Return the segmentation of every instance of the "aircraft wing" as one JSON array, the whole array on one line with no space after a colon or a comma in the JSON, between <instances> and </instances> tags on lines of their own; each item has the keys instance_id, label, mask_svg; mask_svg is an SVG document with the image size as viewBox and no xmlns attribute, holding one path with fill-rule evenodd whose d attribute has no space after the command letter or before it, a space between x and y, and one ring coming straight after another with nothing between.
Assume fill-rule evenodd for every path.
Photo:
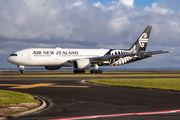
<instances>
[{"instance_id":1,"label":"aircraft wing","mask_svg":"<svg viewBox=\"0 0 180 120\"><path fill-rule=\"evenodd\" d=\"M123 58L123 57L132 56L132 57L135 56L143 56L141 57L146 56L151 56L157 54L168 53L171 51L158 50L160 51L155 51L145 52L141 52L126 54L112 55L105 56L93 57L89 59L92 60L101 60L99 61L103 60L102 61L110 59Z\"/></svg>"},{"instance_id":2,"label":"aircraft wing","mask_svg":"<svg viewBox=\"0 0 180 120\"><path fill-rule=\"evenodd\" d=\"M91 62L99 62L102 61L100 62L105 61L111 59L124 58L122 57L133 56L131 57L136 56L142 56L140 57L146 56L151 57L152 55L165 53L169 53L171 51L158 50L160 51L155 51L145 52L141 52L126 54L112 55L103 56L88 58L84 58L86 59L90 59ZM77 59L72 59L74 60L70 60L67 62L71 62L71 63L75 61L75 60L79 60Z\"/></svg>"}]
</instances>

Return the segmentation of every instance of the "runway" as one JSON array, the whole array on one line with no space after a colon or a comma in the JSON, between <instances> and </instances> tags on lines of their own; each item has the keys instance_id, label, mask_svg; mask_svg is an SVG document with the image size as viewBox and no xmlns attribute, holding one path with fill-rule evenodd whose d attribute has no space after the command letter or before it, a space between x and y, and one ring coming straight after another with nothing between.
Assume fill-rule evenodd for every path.
<instances>
[{"instance_id":1,"label":"runway","mask_svg":"<svg viewBox=\"0 0 180 120\"><path fill-rule=\"evenodd\" d=\"M151 90L130 88L120 87L114 87L102 86L90 84L85 84L81 82L81 80L90 79L92 78L0 78L0 89L8 90L17 91L28 93L44 98L48 103L47 108L42 111L29 116L17 118L14 120L44 120L65 118L76 117L88 116L101 115L121 114L128 113L135 113L159 111L176 110L180 109L180 93L176 92L156 90ZM112 117L96 118L98 120L117 120L121 119L126 120L137 120L142 119L151 120L157 119L170 120L168 119L179 120L180 118L180 113L171 113L169 114L154 114L133 116L120 116ZM90 118L93 120L95 118Z\"/></svg>"}]
</instances>

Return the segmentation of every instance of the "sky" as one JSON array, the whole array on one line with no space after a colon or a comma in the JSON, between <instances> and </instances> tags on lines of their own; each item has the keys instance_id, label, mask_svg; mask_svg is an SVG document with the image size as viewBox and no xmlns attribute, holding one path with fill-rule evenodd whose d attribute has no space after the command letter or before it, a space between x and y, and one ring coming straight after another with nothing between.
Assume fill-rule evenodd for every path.
<instances>
[{"instance_id":1,"label":"sky","mask_svg":"<svg viewBox=\"0 0 180 120\"><path fill-rule=\"evenodd\" d=\"M66 48L93 48L91 49L105 48L109 49L113 48L122 49L129 49L148 25L152 25L153 26L146 51L165 50L173 51L167 54L155 55L153 57L140 61L120 66L124 68L131 68L174 67L180 67L180 53L179 49L180 43L180 0L102 0L30 0L0 0L0 57L0 68L16 68L16 65L7 62L6 59L10 54L16 51L28 48L53 48L57 47Z\"/></svg>"}]
</instances>

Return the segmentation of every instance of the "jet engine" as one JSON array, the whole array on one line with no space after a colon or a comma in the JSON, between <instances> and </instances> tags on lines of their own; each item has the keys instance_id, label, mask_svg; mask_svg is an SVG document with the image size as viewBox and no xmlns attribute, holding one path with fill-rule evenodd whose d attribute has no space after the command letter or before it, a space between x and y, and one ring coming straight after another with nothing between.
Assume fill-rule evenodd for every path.
<instances>
[{"instance_id":1,"label":"jet engine","mask_svg":"<svg viewBox=\"0 0 180 120\"><path fill-rule=\"evenodd\" d=\"M79 70L83 70L90 69L91 65L91 63L89 59L79 59L81 60L77 60L73 62L73 65L74 69Z\"/></svg>"},{"instance_id":2,"label":"jet engine","mask_svg":"<svg viewBox=\"0 0 180 120\"><path fill-rule=\"evenodd\" d=\"M57 70L61 68L61 66L45 66L45 69L50 70Z\"/></svg>"}]
</instances>

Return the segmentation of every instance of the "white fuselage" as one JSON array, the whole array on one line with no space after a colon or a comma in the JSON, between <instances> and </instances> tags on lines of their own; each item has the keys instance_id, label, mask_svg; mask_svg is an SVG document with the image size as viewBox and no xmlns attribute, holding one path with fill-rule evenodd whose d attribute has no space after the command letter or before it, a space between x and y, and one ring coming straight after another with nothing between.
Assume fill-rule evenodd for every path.
<instances>
[{"instance_id":1,"label":"white fuselage","mask_svg":"<svg viewBox=\"0 0 180 120\"><path fill-rule=\"evenodd\" d=\"M109 50L110 49L64 49L58 48L54 49L40 48L33 48L31 49L27 49L19 51L16 52L10 55L7 59L10 63L12 63L16 65L31 66L51 66L60 65L65 67L66 66L68 67L74 65L71 63L66 61L72 60L88 58L96 57L100 56L104 56Z\"/></svg>"}]
</instances>

